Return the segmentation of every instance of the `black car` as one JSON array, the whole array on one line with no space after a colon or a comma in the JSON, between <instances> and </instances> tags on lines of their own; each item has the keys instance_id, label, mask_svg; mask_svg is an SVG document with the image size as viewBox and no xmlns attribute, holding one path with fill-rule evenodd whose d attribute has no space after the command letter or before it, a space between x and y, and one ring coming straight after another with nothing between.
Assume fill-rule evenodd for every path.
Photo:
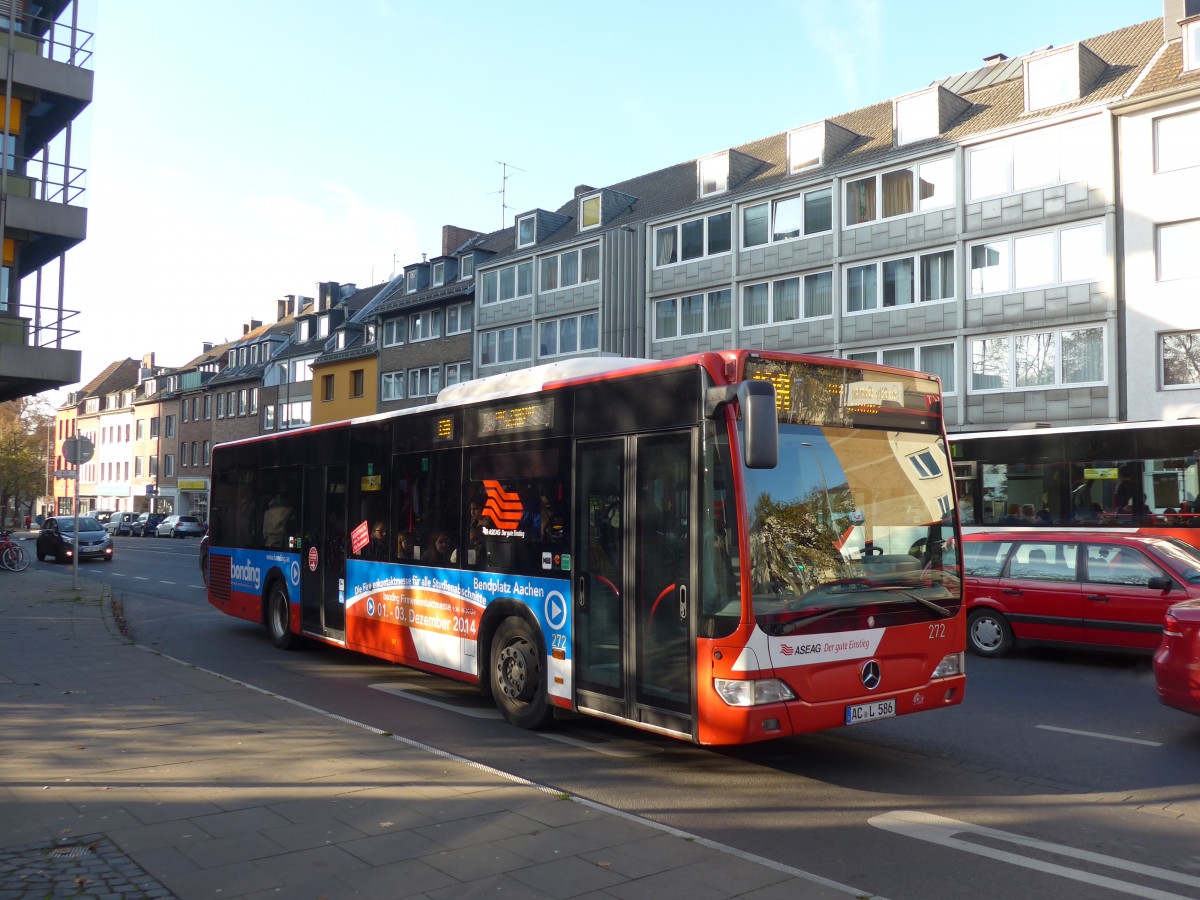
<instances>
[{"instance_id":1,"label":"black car","mask_svg":"<svg viewBox=\"0 0 1200 900\"><path fill-rule=\"evenodd\" d=\"M57 562L66 562L71 560L75 550L75 539L76 519L70 516L46 518L36 541L36 555L39 562L52 555ZM103 525L91 517L79 517L78 522L79 529L78 540L79 559L101 559L111 563L113 556L113 542Z\"/></svg>"},{"instance_id":2,"label":"black car","mask_svg":"<svg viewBox=\"0 0 1200 900\"><path fill-rule=\"evenodd\" d=\"M162 514L156 513L142 513L136 521L131 524L131 535L138 537L155 537L157 525L166 517Z\"/></svg>"}]
</instances>

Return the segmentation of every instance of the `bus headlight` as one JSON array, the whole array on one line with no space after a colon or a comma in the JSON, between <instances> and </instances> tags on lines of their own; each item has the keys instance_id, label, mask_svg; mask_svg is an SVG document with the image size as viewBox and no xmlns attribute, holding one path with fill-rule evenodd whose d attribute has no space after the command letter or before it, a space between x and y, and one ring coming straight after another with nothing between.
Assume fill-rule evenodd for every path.
<instances>
[{"instance_id":1,"label":"bus headlight","mask_svg":"<svg viewBox=\"0 0 1200 900\"><path fill-rule=\"evenodd\" d=\"M948 677L963 674L965 670L965 654L961 652L945 656L934 671L931 677L936 678Z\"/></svg>"},{"instance_id":2,"label":"bus headlight","mask_svg":"<svg viewBox=\"0 0 1200 900\"><path fill-rule=\"evenodd\" d=\"M733 680L716 678L713 683L717 692L726 703L735 707L747 707L797 699L795 695L787 685L778 679L748 680Z\"/></svg>"}]
</instances>

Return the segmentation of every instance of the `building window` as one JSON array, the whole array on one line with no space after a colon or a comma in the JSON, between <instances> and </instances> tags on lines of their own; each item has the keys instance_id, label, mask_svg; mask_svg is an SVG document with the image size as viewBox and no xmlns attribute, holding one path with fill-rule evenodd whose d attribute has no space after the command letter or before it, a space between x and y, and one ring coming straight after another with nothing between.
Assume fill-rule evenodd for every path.
<instances>
[{"instance_id":1,"label":"building window","mask_svg":"<svg viewBox=\"0 0 1200 900\"><path fill-rule=\"evenodd\" d=\"M264 409L263 427L265 431L269 431L274 430L275 424L275 413L276 409L274 405L267 405Z\"/></svg>"},{"instance_id":2,"label":"building window","mask_svg":"<svg viewBox=\"0 0 1200 900\"><path fill-rule=\"evenodd\" d=\"M832 227L832 217L831 186L772 202L771 241L781 241L830 231ZM759 238L766 237L761 226L756 233Z\"/></svg>"},{"instance_id":3,"label":"building window","mask_svg":"<svg viewBox=\"0 0 1200 900\"><path fill-rule=\"evenodd\" d=\"M310 321L307 319L303 319L298 324L298 342L302 343L308 341L310 336Z\"/></svg>"},{"instance_id":4,"label":"building window","mask_svg":"<svg viewBox=\"0 0 1200 900\"><path fill-rule=\"evenodd\" d=\"M1100 133L1101 120L1093 119L1036 131L1010 139L991 143L969 150L967 154L967 174L969 199L974 200L1013 193L1056 184L1076 182L1095 183L1103 180L1104 142Z\"/></svg>"},{"instance_id":5,"label":"building window","mask_svg":"<svg viewBox=\"0 0 1200 900\"><path fill-rule=\"evenodd\" d=\"M335 400L335 378L333 374L322 375L322 400L327 402Z\"/></svg>"},{"instance_id":6,"label":"building window","mask_svg":"<svg viewBox=\"0 0 1200 900\"><path fill-rule=\"evenodd\" d=\"M159 461L157 456L148 456L148 476L153 477L157 477L159 473Z\"/></svg>"},{"instance_id":7,"label":"building window","mask_svg":"<svg viewBox=\"0 0 1200 900\"><path fill-rule=\"evenodd\" d=\"M471 365L469 362L447 363L445 369L444 386L448 387L452 385L468 381L471 379Z\"/></svg>"},{"instance_id":8,"label":"building window","mask_svg":"<svg viewBox=\"0 0 1200 900\"><path fill-rule=\"evenodd\" d=\"M481 304L486 305L532 295L533 287L533 264L530 260L511 266L487 272L482 275L482 289Z\"/></svg>"},{"instance_id":9,"label":"building window","mask_svg":"<svg viewBox=\"0 0 1200 900\"><path fill-rule=\"evenodd\" d=\"M536 217L532 215L517 218L516 229L516 246L519 248L528 247L535 243L536 237Z\"/></svg>"},{"instance_id":10,"label":"building window","mask_svg":"<svg viewBox=\"0 0 1200 900\"><path fill-rule=\"evenodd\" d=\"M250 361L253 365L259 363L260 344L253 344L250 349Z\"/></svg>"},{"instance_id":11,"label":"building window","mask_svg":"<svg viewBox=\"0 0 1200 900\"><path fill-rule=\"evenodd\" d=\"M1200 385L1200 330L1161 335L1161 344L1162 385L1166 388L1177 388L1182 387L1193 388Z\"/></svg>"},{"instance_id":12,"label":"building window","mask_svg":"<svg viewBox=\"0 0 1200 900\"><path fill-rule=\"evenodd\" d=\"M518 326L493 330L480 334L480 365L499 364L530 359L532 348L532 326L527 324Z\"/></svg>"},{"instance_id":13,"label":"building window","mask_svg":"<svg viewBox=\"0 0 1200 900\"><path fill-rule=\"evenodd\" d=\"M846 268L846 309L848 313L862 312L911 305L918 302L944 301L954 299L954 250L948 250L915 256L909 256Z\"/></svg>"},{"instance_id":14,"label":"building window","mask_svg":"<svg viewBox=\"0 0 1200 900\"><path fill-rule=\"evenodd\" d=\"M382 373L380 392L382 401L390 401L404 399L404 385L405 373L400 371Z\"/></svg>"},{"instance_id":15,"label":"building window","mask_svg":"<svg viewBox=\"0 0 1200 900\"><path fill-rule=\"evenodd\" d=\"M1051 231L1004 238L970 246L970 288L973 296L1028 289L1055 284L1098 281L1103 279L1107 262L1104 227L1102 223L1068 227Z\"/></svg>"},{"instance_id":16,"label":"building window","mask_svg":"<svg viewBox=\"0 0 1200 900\"><path fill-rule=\"evenodd\" d=\"M1200 219L1190 221L1159 225L1156 229L1157 281L1167 281L1200 278L1200 255L1196 252L1200 244Z\"/></svg>"},{"instance_id":17,"label":"building window","mask_svg":"<svg viewBox=\"0 0 1200 900\"><path fill-rule=\"evenodd\" d=\"M473 306L470 302L447 307L445 313L446 326L445 333L449 335L464 333L471 331L473 315Z\"/></svg>"},{"instance_id":18,"label":"building window","mask_svg":"<svg viewBox=\"0 0 1200 900\"><path fill-rule=\"evenodd\" d=\"M417 291L418 285L418 271L415 269L407 272L405 277L406 289L406 293L413 293Z\"/></svg>"},{"instance_id":19,"label":"building window","mask_svg":"<svg viewBox=\"0 0 1200 900\"><path fill-rule=\"evenodd\" d=\"M203 398L203 417L206 421L211 420L211 395L205 394Z\"/></svg>"},{"instance_id":20,"label":"building window","mask_svg":"<svg viewBox=\"0 0 1200 900\"><path fill-rule=\"evenodd\" d=\"M845 358L858 361L918 370L940 377L943 393L951 394L956 393L954 345L950 343L921 346L913 346L847 353Z\"/></svg>"},{"instance_id":21,"label":"building window","mask_svg":"<svg viewBox=\"0 0 1200 900\"><path fill-rule=\"evenodd\" d=\"M821 165L824 146L825 127L823 123L819 123L789 132L787 139L788 145L789 171L794 173Z\"/></svg>"},{"instance_id":22,"label":"building window","mask_svg":"<svg viewBox=\"0 0 1200 900\"><path fill-rule=\"evenodd\" d=\"M181 403L181 422L185 423L189 422L189 403L187 398L184 398Z\"/></svg>"},{"instance_id":23,"label":"building window","mask_svg":"<svg viewBox=\"0 0 1200 900\"><path fill-rule=\"evenodd\" d=\"M1190 112L1154 119L1155 172L1165 172L1200 166L1200 108Z\"/></svg>"},{"instance_id":24,"label":"building window","mask_svg":"<svg viewBox=\"0 0 1200 900\"><path fill-rule=\"evenodd\" d=\"M135 439L139 441L144 440L145 424L145 420L137 420L135 424ZM59 438L62 439L63 424L61 421L59 424Z\"/></svg>"},{"instance_id":25,"label":"building window","mask_svg":"<svg viewBox=\"0 0 1200 900\"><path fill-rule=\"evenodd\" d=\"M971 351L971 390L976 393L1106 383L1104 331L1102 325L1083 328L974 339Z\"/></svg>"},{"instance_id":26,"label":"building window","mask_svg":"<svg viewBox=\"0 0 1200 900\"><path fill-rule=\"evenodd\" d=\"M139 455L134 457L134 478L143 476L143 457Z\"/></svg>"},{"instance_id":27,"label":"building window","mask_svg":"<svg viewBox=\"0 0 1200 900\"><path fill-rule=\"evenodd\" d=\"M163 473L164 477L171 477L175 475L175 458L173 454L166 454L163 458Z\"/></svg>"},{"instance_id":28,"label":"building window","mask_svg":"<svg viewBox=\"0 0 1200 900\"><path fill-rule=\"evenodd\" d=\"M351 370L351 387L350 394L351 398L362 398L364 394L364 369Z\"/></svg>"},{"instance_id":29,"label":"building window","mask_svg":"<svg viewBox=\"0 0 1200 900\"><path fill-rule=\"evenodd\" d=\"M596 194L582 198L579 203L579 211L580 231L593 228L601 224L601 195Z\"/></svg>"},{"instance_id":30,"label":"building window","mask_svg":"<svg viewBox=\"0 0 1200 900\"><path fill-rule=\"evenodd\" d=\"M472 278L474 274L474 257L470 253L459 258L459 280L468 280Z\"/></svg>"},{"instance_id":31,"label":"building window","mask_svg":"<svg viewBox=\"0 0 1200 900\"><path fill-rule=\"evenodd\" d=\"M211 444L210 440L203 440L202 449L203 456L202 461L203 465L207 466L210 464Z\"/></svg>"},{"instance_id":32,"label":"building window","mask_svg":"<svg viewBox=\"0 0 1200 900\"><path fill-rule=\"evenodd\" d=\"M216 395L217 401L217 418L220 419L225 417L225 397L224 393L219 393Z\"/></svg>"},{"instance_id":33,"label":"building window","mask_svg":"<svg viewBox=\"0 0 1200 900\"><path fill-rule=\"evenodd\" d=\"M387 320L383 324L383 347L389 347L404 344L407 319L403 317L394 319Z\"/></svg>"},{"instance_id":34,"label":"building window","mask_svg":"<svg viewBox=\"0 0 1200 900\"><path fill-rule=\"evenodd\" d=\"M364 331L364 345L374 345L376 341L376 333L377 329L376 324L372 323L366 325Z\"/></svg>"},{"instance_id":35,"label":"building window","mask_svg":"<svg viewBox=\"0 0 1200 900\"><path fill-rule=\"evenodd\" d=\"M191 464L193 467L199 465L199 442L195 441L191 441Z\"/></svg>"},{"instance_id":36,"label":"building window","mask_svg":"<svg viewBox=\"0 0 1200 900\"><path fill-rule=\"evenodd\" d=\"M313 377L312 368L313 358L292 360L290 364L290 381L293 383L302 383L311 381ZM229 406L230 414L232 414L232 401Z\"/></svg>"},{"instance_id":37,"label":"building window","mask_svg":"<svg viewBox=\"0 0 1200 900\"><path fill-rule=\"evenodd\" d=\"M1025 73L1026 109L1030 111L1049 108L1079 99L1080 85L1078 51L1073 47L1062 51L1027 61Z\"/></svg>"},{"instance_id":38,"label":"building window","mask_svg":"<svg viewBox=\"0 0 1200 900\"><path fill-rule=\"evenodd\" d=\"M694 335L729 331L731 327L731 290L725 289L702 294L698 294L655 301L655 340L667 340Z\"/></svg>"},{"instance_id":39,"label":"building window","mask_svg":"<svg viewBox=\"0 0 1200 900\"><path fill-rule=\"evenodd\" d=\"M702 159L698 161L699 196L704 197L723 192L728 188L729 161L728 153L724 152L719 154Z\"/></svg>"},{"instance_id":40,"label":"building window","mask_svg":"<svg viewBox=\"0 0 1200 900\"><path fill-rule=\"evenodd\" d=\"M761 327L806 319L832 316L832 272L820 272L807 275L743 286L741 313L741 326L746 327Z\"/></svg>"},{"instance_id":41,"label":"building window","mask_svg":"<svg viewBox=\"0 0 1200 900\"><path fill-rule=\"evenodd\" d=\"M655 229L655 266L663 266L728 252L731 248L731 213L727 211Z\"/></svg>"},{"instance_id":42,"label":"building window","mask_svg":"<svg viewBox=\"0 0 1200 900\"><path fill-rule=\"evenodd\" d=\"M1200 68L1200 19L1184 22L1183 26L1184 67L1186 71L1194 71ZM1192 15L1196 15L1197 11L1186 7L1186 11Z\"/></svg>"},{"instance_id":43,"label":"building window","mask_svg":"<svg viewBox=\"0 0 1200 900\"><path fill-rule=\"evenodd\" d=\"M544 292L571 287L594 282L599 280L599 245L592 245L584 248L569 251L553 256L545 257L540 260L540 290Z\"/></svg>"},{"instance_id":44,"label":"building window","mask_svg":"<svg viewBox=\"0 0 1200 900\"><path fill-rule=\"evenodd\" d=\"M240 389L238 392L238 416L246 416L248 409L248 389Z\"/></svg>"},{"instance_id":45,"label":"building window","mask_svg":"<svg viewBox=\"0 0 1200 900\"><path fill-rule=\"evenodd\" d=\"M318 318L317 329L317 336L321 338L328 338L330 321L328 316L322 316Z\"/></svg>"},{"instance_id":46,"label":"building window","mask_svg":"<svg viewBox=\"0 0 1200 900\"><path fill-rule=\"evenodd\" d=\"M408 398L435 397L441 388L441 366L436 366L408 369Z\"/></svg>"},{"instance_id":47,"label":"building window","mask_svg":"<svg viewBox=\"0 0 1200 900\"><path fill-rule=\"evenodd\" d=\"M445 262L437 262L433 264L432 275L432 285L436 287L444 284L445 280Z\"/></svg>"},{"instance_id":48,"label":"building window","mask_svg":"<svg viewBox=\"0 0 1200 900\"><path fill-rule=\"evenodd\" d=\"M938 110L938 94L936 90L927 90L918 94L897 100L894 105L895 125L895 144L899 146L934 137L939 134Z\"/></svg>"},{"instance_id":49,"label":"building window","mask_svg":"<svg viewBox=\"0 0 1200 900\"><path fill-rule=\"evenodd\" d=\"M916 166L893 170L845 183L846 227L949 206L954 203L955 181L953 158L948 157Z\"/></svg>"},{"instance_id":50,"label":"building window","mask_svg":"<svg viewBox=\"0 0 1200 900\"><path fill-rule=\"evenodd\" d=\"M412 315L410 320L409 338L411 342L430 340L441 336L442 324L442 309L426 310L426 311Z\"/></svg>"},{"instance_id":51,"label":"building window","mask_svg":"<svg viewBox=\"0 0 1200 900\"><path fill-rule=\"evenodd\" d=\"M249 390L249 414L256 415L259 407L259 389L256 387Z\"/></svg>"},{"instance_id":52,"label":"building window","mask_svg":"<svg viewBox=\"0 0 1200 900\"><path fill-rule=\"evenodd\" d=\"M596 350L599 346L599 313L588 313L539 323L539 358Z\"/></svg>"},{"instance_id":53,"label":"building window","mask_svg":"<svg viewBox=\"0 0 1200 900\"><path fill-rule=\"evenodd\" d=\"M176 426L176 419L174 415L169 415L165 417L165 437L170 438L175 436Z\"/></svg>"}]
</instances>

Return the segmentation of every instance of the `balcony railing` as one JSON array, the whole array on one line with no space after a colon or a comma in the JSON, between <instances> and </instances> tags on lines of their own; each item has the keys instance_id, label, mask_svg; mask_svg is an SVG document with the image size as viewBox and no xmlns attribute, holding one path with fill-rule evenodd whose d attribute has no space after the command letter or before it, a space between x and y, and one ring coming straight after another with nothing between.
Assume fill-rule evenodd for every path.
<instances>
[{"instance_id":1,"label":"balcony railing","mask_svg":"<svg viewBox=\"0 0 1200 900\"><path fill-rule=\"evenodd\" d=\"M74 203L83 195L85 188L86 169L57 162L48 161L40 155L32 158L11 157L12 166L6 177L6 195L69 205L83 205Z\"/></svg>"},{"instance_id":2,"label":"balcony railing","mask_svg":"<svg viewBox=\"0 0 1200 900\"><path fill-rule=\"evenodd\" d=\"M50 60L77 67L89 67L93 54L93 33L57 20L23 14L19 14L12 23L13 48ZM9 37L9 21L7 16L0 16L0 48L7 49Z\"/></svg>"},{"instance_id":3,"label":"balcony railing","mask_svg":"<svg viewBox=\"0 0 1200 900\"><path fill-rule=\"evenodd\" d=\"M66 323L78 315L80 311L63 309L59 306L37 301L21 304L0 300L0 344L8 344L61 349L64 340L79 334L79 329L67 327Z\"/></svg>"}]
</instances>

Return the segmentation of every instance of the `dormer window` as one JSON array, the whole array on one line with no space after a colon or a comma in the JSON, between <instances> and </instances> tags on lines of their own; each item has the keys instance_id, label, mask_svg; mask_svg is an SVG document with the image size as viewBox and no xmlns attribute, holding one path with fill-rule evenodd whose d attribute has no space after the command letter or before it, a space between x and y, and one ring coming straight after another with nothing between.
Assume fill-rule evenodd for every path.
<instances>
[{"instance_id":1,"label":"dormer window","mask_svg":"<svg viewBox=\"0 0 1200 900\"><path fill-rule=\"evenodd\" d=\"M413 293L417 291L418 278L418 274L417 270L412 270L406 273L406 293Z\"/></svg>"},{"instance_id":2,"label":"dormer window","mask_svg":"<svg viewBox=\"0 0 1200 900\"><path fill-rule=\"evenodd\" d=\"M323 338L327 337L329 333L329 327L330 325L329 316L323 315L318 320L318 337Z\"/></svg>"},{"instance_id":3,"label":"dormer window","mask_svg":"<svg viewBox=\"0 0 1200 900\"><path fill-rule=\"evenodd\" d=\"M364 333L364 343L366 344L373 345L376 340L376 325L372 323L366 325Z\"/></svg>"},{"instance_id":4,"label":"dormer window","mask_svg":"<svg viewBox=\"0 0 1200 900\"><path fill-rule=\"evenodd\" d=\"M794 130L788 134L789 171L794 173L821 165L825 133L824 124L817 124Z\"/></svg>"},{"instance_id":5,"label":"dormer window","mask_svg":"<svg viewBox=\"0 0 1200 900\"><path fill-rule=\"evenodd\" d=\"M472 254L463 255L459 260L459 276L460 280L467 280L472 278L474 273L474 259Z\"/></svg>"},{"instance_id":6,"label":"dormer window","mask_svg":"<svg viewBox=\"0 0 1200 900\"><path fill-rule=\"evenodd\" d=\"M724 152L698 161L699 196L705 197L726 191L728 187L729 165L728 154Z\"/></svg>"},{"instance_id":7,"label":"dormer window","mask_svg":"<svg viewBox=\"0 0 1200 900\"><path fill-rule=\"evenodd\" d=\"M1028 111L1045 109L1078 100L1080 96L1079 58L1073 47L1062 51L1027 61L1025 70L1026 106Z\"/></svg>"},{"instance_id":8,"label":"dormer window","mask_svg":"<svg viewBox=\"0 0 1200 900\"><path fill-rule=\"evenodd\" d=\"M433 264L432 277L432 285L436 287L445 284L445 262L438 262Z\"/></svg>"},{"instance_id":9,"label":"dormer window","mask_svg":"<svg viewBox=\"0 0 1200 900\"><path fill-rule=\"evenodd\" d=\"M305 319L298 322L298 341L302 343L308 341L310 336L310 324L309 320Z\"/></svg>"},{"instance_id":10,"label":"dormer window","mask_svg":"<svg viewBox=\"0 0 1200 900\"><path fill-rule=\"evenodd\" d=\"M894 124L895 144L899 146L934 137L939 134L938 110L938 95L936 91L930 90L896 100L894 106Z\"/></svg>"},{"instance_id":11,"label":"dormer window","mask_svg":"<svg viewBox=\"0 0 1200 900\"><path fill-rule=\"evenodd\" d=\"M236 349L231 349L229 352L227 364L227 368L232 368L236 367L237 363L237 353Z\"/></svg>"},{"instance_id":12,"label":"dormer window","mask_svg":"<svg viewBox=\"0 0 1200 900\"><path fill-rule=\"evenodd\" d=\"M1185 20L1182 24L1183 38L1183 63L1185 71L1193 71L1200 70L1200 16L1195 16L1189 20Z\"/></svg>"},{"instance_id":13,"label":"dormer window","mask_svg":"<svg viewBox=\"0 0 1200 900\"><path fill-rule=\"evenodd\" d=\"M601 224L601 194L596 194L579 199L579 222L580 231L596 227Z\"/></svg>"},{"instance_id":14,"label":"dormer window","mask_svg":"<svg viewBox=\"0 0 1200 900\"><path fill-rule=\"evenodd\" d=\"M533 214L518 218L516 226L516 247L521 248L530 246L534 244L536 239L536 218Z\"/></svg>"},{"instance_id":15,"label":"dormer window","mask_svg":"<svg viewBox=\"0 0 1200 900\"><path fill-rule=\"evenodd\" d=\"M335 348L338 350L343 350L346 346L346 333L343 331L339 331L336 336Z\"/></svg>"},{"instance_id":16,"label":"dormer window","mask_svg":"<svg viewBox=\"0 0 1200 900\"><path fill-rule=\"evenodd\" d=\"M248 348L243 346L239 350L239 365L244 367L247 363L248 359Z\"/></svg>"},{"instance_id":17,"label":"dormer window","mask_svg":"<svg viewBox=\"0 0 1200 900\"><path fill-rule=\"evenodd\" d=\"M259 358L260 348L258 344L253 344L250 349L250 360L251 364L258 364Z\"/></svg>"},{"instance_id":18,"label":"dormer window","mask_svg":"<svg viewBox=\"0 0 1200 900\"><path fill-rule=\"evenodd\" d=\"M270 358L271 354L271 349L272 345L269 343L262 343L262 350L261 357L264 362Z\"/></svg>"}]
</instances>

